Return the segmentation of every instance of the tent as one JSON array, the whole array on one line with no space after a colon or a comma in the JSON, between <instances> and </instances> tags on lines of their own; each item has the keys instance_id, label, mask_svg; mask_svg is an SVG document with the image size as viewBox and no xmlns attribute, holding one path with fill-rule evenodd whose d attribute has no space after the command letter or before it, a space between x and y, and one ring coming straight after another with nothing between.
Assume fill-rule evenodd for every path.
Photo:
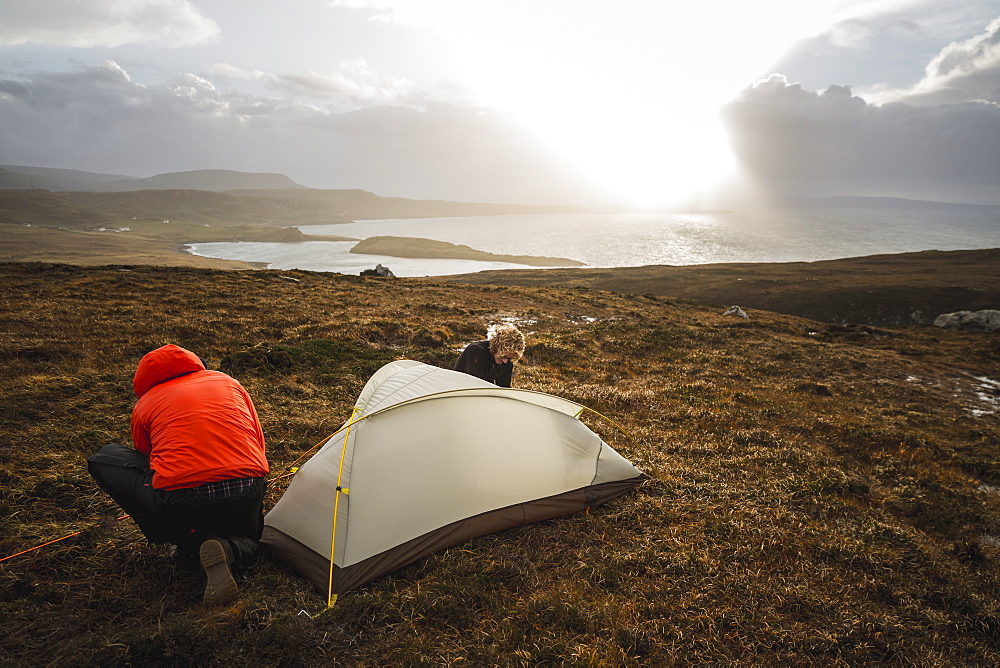
<instances>
[{"instance_id":1,"label":"tent","mask_svg":"<svg viewBox=\"0 0 1000 668\"><path fill-rule=\"evenodd\" d=\"M585 407L557 396L527 390L498 387L473 376L408 360L386 364L371 377L358 397L352 417L299 469L285 493L266 515L262 542L276 556L312 582L333 603L338 595L435 551L506 528L576 513L625 493L647 477L577 419Z\"/></svg>"}]
</instances>

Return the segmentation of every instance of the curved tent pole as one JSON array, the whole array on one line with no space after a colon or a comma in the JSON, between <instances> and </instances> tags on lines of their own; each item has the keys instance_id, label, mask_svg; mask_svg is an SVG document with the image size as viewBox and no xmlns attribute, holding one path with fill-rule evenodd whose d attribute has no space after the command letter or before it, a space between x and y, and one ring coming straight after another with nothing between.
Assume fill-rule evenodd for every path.
<instances>
[{"instance_id":1,"label":"curved tent pole","mask_svg":"<svg viewBox=\"0 0 1000 668\"><path fill-rule=\"evenodd\" d=\"M355 405L351 418L336 431L331 434L324 440L329 440L343 430L348 429L354 424L359 421L402 406L427 400L442 398L451 395L464 393L477 394L479 389L490 390L490 388L458 388L419 396L386 406L365 415L357 420L353 419L355 415L361 409ZM639 446L639 443L633 438L618 424L598 411L568 399L542 392L518 388L512 391L517 394L537 395L553 398L570 405L576 406L579 410L572 416L578 419L586 411L594 414L611 424L634 443ZM510 388L492 388L492 391L503 390ZM538 402L539 406L556 410Z\"/></svg>"},{"instance_id":2,"label":"curved tent pole","mask_svg":"<svg viewBox=\"0 0 1000 668\"><path fill-rule=\"evenodd\" d=\"M612 425L638 447L641 447L639 443L627 432L618 424L606 416L586 406L581 406L581 410L575 416L578 420L584 411L588 411L605 420Z\"/></svg>"},{"instance_id":3,"label":"curved tent pole","mask_svg":"<svg viewBox=\"0 0 1000 668\"><path fill-rule=\"evenodd\" d=\"M466 394L472 396L483 395L500 397L505 394L510 394L509 398L533 404L569 415L572 413L560 411L552 406L539 402L531 401L516 395L534 395L556 400L563 403L574 406L582 410L592 410L576 402L543 392L518 388L458 388L440 391L415 397L382 407L364 416L370 417L395 408L428 400L436 399L458 394ZM350 426L350 421L340 429Z\"/></svg>"}]
</instances>

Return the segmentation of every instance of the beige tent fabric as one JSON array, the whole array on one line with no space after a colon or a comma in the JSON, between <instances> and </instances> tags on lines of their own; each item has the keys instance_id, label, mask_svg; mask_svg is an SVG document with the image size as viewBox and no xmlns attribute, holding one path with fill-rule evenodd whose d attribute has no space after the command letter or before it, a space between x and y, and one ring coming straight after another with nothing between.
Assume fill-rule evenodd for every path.
<instances>
[{"instance_id":1,"label":"beige tent fabric","mask_svg":"<svg viewBox=\"0 0 1000 668\"><path fill-rule=\"evenodd\" d=\"M373 375L360 394L353 416L298 472L287 491L266 517L264 542L278 556L306 574L325 592L328 576L315 576L328 570L336 507L336 540L332 547L336 594L443 547L510 526L576 512L624 492L643 480L643 474L576 418L584 407L553 395L495 386L466 374L405 360L388 364Z\"/></svg>"}]
</instances>

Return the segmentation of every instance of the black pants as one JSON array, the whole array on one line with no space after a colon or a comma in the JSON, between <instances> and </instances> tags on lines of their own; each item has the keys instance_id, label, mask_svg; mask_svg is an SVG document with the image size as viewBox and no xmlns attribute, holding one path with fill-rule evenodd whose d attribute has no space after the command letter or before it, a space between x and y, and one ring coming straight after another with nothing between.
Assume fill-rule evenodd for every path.
<instances>
[{"instance_id":1,"label":"black pants","mask_svg":"<svg viewBox=\"0 0 1000 668\"><path fill-rule=\"evenodd\" d=\"M233 569L238 572L249 568L259 556L259 542L263 527L263 499L266 488L266 481L260 477L249 489L224 498L213 498L195 488L168 490L157 489L152 486L153 472L145 455L133 449L116 444L105 446L88 459L88 470L99 486L113 498L133 519L150 542L177 544L179 556L190 561L195 559L202 542L211 536L226 539L233 549L234 559Z\"/></svg>"}]
</instances>

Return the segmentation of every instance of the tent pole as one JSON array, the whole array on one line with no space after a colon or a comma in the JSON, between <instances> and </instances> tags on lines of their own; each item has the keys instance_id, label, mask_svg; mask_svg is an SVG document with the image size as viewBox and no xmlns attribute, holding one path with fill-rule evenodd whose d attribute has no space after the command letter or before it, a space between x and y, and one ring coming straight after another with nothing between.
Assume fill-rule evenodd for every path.
<instances>
[{"instance_id":1,"label":"tent pole","mask_svg":"<svg viewBox=\"0 0 1000 668\"><path fill-rule=\"evenodd\" d=\"M618 424L606 416L597 411L585 406L581 406L581 410L577 414L577 420L586 410L607 421L617 429L638 447L641 447L639 443L627 432Z\"/></svg>"}]
</instances>

